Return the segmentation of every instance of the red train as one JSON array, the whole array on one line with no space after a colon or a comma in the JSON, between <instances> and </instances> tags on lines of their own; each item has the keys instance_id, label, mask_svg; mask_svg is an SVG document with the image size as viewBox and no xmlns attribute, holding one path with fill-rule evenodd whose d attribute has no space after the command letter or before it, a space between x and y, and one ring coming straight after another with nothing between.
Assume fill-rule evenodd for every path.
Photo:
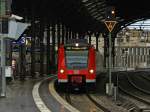
<instances>
[{"instance_id":1,"label":"red train","mask_svg":"<svg viewBox=\"0 0 150 112\"><path fill-rule=\"evenodd\" d=\"M68 83L76 86L88 84L95 84L96 82L96 60L95 62L96 55L94 46L90 45L83 41L79 40L73 40L73 41L65 45L60 45L60 47L58 49L58 74L57 72L58 78L58 83L61 84L68 84Z\"/></svg>"}]
</instances>

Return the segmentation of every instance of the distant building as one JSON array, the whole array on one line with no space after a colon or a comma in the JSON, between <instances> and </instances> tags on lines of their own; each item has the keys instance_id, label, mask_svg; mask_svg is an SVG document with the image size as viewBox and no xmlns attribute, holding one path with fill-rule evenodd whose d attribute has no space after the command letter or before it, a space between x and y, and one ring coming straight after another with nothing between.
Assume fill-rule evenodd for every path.
<instances>
[{"instance_id":1,"label":"distant building","mask_svg":"<svg viewBox=\"0 0 150 112\"><path fill-rule=\"evenodd\" d=\"M117 38L115 40L115 56L114 67L121 67L126 68L124 67L131 68L142 68L149 67L150 65L150 32L149 30L131 29L123 29L122 31L117 34ZM102 55L104 52L104 39L101 34L98 41L99 45L99 50L101 53ZM95 47L96 43L96 38L93 37L92 39L92 43Z\"/></svg>"}]
</instances>

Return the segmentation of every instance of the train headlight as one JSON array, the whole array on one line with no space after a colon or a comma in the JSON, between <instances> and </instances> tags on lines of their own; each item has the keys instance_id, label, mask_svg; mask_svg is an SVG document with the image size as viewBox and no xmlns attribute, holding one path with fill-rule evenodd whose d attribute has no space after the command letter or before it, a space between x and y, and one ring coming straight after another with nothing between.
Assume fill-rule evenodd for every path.
<instances>
[{"instance_id":1,"label":"train headlight","mask_svg":"<svg viewBox=\"0 0 150 112\"><path fill-rule=\"evenodd\" d=\"M60 69L60 73L64 73L64 70L62 69Z\"/></svg>"},{"instance_id":2,"label":"train headlight","mask_svg":"<svg viewBox=\"0 0 150 112\"><path fill-rule=\"evenodd\" d=\"M91 69L88 71L92 74L95 72L93 71L95 70Z\"/></svg>"}]
</instances>

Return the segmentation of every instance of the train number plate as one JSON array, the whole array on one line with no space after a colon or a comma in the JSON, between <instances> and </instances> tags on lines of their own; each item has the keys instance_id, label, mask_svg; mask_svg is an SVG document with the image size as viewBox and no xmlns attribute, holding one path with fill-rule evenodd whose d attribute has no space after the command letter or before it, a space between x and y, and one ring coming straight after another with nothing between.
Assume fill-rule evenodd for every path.
<instances>
[{"instance_id":1,"label":"train number plate","mask_svg":"<svg viewBox=\"0 0 150 112\"><path fill-rule=\"evenodd\" d=\"M74 83L82 83L82 77L80 76L72 76L71 78L71 82Z\"/></svg>"}]
</instances>

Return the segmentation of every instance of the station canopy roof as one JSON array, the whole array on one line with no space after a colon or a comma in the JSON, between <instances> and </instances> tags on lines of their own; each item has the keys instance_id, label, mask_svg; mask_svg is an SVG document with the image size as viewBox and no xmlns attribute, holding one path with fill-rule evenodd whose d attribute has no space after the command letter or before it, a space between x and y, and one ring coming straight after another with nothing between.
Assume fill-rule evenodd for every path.
<instances>
[{"instance_id":1,"label":"station canopy roof","mask_svg":"<svg viewBox=\"0 0 150 112\"><path fill-rule=\"evenodd\" d=\"M150 18L150 13L149 0L98 0L12 0L12 13L28 18L28 20L31 20L33 16L37 19L41 18L44 19L46 18L48 20L58 22L58 21L63 23L69 27L70 27L76 31L81 31L81 32L90 30L93 31L103 31L105 26L104 24L106 8L111 6L115 7L116 15L116 21L118 22L117 26L119 27L127 25L132 23L136 21L142 20Z\"/></svg>"}]
</instances>

